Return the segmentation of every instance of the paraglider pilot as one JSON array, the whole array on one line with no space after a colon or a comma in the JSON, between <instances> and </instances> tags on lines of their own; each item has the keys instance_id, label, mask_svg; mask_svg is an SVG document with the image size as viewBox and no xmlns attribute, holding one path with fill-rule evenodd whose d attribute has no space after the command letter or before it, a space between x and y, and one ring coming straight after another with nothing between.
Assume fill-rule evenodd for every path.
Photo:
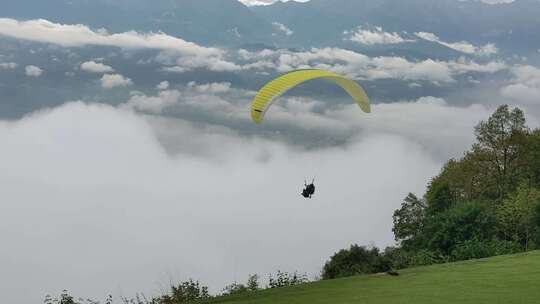
<instances>
[{"instance_id":1,"label":"paraglider pilot","mask_svg":"<svg viewBox=\"0 0 540 304\"><path fill-rule=\"evenodd\" d=\"M314 179L311 184L308 185L306 181L305 182L305 187L302 192L301 195L305 198L310 198L311 200L313 193L314 195L315 191Z\"/></svg>"}]
</instances>

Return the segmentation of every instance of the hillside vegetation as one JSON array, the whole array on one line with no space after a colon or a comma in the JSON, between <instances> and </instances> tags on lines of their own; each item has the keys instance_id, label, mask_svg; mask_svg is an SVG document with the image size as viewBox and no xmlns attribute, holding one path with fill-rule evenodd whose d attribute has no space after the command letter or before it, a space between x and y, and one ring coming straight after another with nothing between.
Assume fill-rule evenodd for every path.
<instances>
[{"instance_id":1,"label":"hillside vegetation","mask_svg":"<svg viewBox=\"0 0 540 304\"><path fill-rule=\"evenodd\" d=\"M245 304L263 304L270 303L274 304L357 303L383 304L401 303L406 304L411 303L420 304L424 303L439 304L469 303L473 304L486 303L540 303L540 251L529 252L529 253L496 257L484 259L420 267L402 270L400 276L394 277L384 274L365 275L333 280L327 280L285 288L270 289L241 295L216 298L208 303Z\"/></svg>"}]
</instances>

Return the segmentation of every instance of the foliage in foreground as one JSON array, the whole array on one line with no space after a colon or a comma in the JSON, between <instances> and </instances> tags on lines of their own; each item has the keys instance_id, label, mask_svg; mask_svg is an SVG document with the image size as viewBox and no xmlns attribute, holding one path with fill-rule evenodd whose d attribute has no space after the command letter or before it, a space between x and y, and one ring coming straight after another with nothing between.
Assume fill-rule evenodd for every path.
<instances>
[{"instance_id":1,"label":"foliage in foreground","mask_svg":"<svg viewBox=\"0 0 540 304\"><path fill-rule=\"evenodd\" d=\"M121 298L119 303L126 304L199 304L204 303L216 297L224 297L244 294L260 290L259 276L257 274L249 275L247 282L243 284L236 282L226 286L220 295L216 296L209 295L208 287L201 284L197 281L191 279L172 286L167 294L156 297L149 300L142 295L138 295L134 298ZM305 274L283 272L278 270L276 274L269 274L269 284L265 289L272 289L298 285L310 282ZM76 299L65 290L58 297L46 296L43 304L115 304L111 295L103 302L90 299Z\"/></svg>"}]
</instances>

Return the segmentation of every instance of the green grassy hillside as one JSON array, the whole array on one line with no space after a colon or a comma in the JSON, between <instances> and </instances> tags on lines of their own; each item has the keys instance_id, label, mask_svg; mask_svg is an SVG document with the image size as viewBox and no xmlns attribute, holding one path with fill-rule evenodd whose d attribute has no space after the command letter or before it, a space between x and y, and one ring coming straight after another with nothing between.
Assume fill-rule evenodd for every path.
<instances>
[{"instance_id":1,"label":"green grassy hillside","mask_svg":"<svg viewBox=\"0 0 540 304\"><path fill-rule=\"evenodd\" d=\"M502 256L486 259L408 269L400 272L401 276L393 277L382 274L324 281L287 288L268 290L241 295L218 298L210 303L243 304L247 303L258 304L267 304L293 303L304 304L327 303L337 304L342 303L365 303L374 304L383 303L387 304L400 303L406 304L439 303L449 304L466 303L476 304L485 303L499 303L503 304L520 303L540 303L540 251L525 254Z\"/></svg>"}]
</instances>

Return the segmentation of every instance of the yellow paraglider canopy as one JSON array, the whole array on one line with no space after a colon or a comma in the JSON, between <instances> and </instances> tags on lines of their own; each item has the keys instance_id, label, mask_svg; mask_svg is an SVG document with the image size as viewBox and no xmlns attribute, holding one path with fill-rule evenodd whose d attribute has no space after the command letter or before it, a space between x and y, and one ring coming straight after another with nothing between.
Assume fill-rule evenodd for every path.
<instances>
[{"instance_id":1,"label":"yellow paraglider canopy","mask_svg":"<svg viewBox=\"0 0 540 304\"><path fill-rule=\"evenodd\" d=\"M252 103L251 114L252 120L259 125L262 122L267 110L275 99L294 87L309 80L318 79L325 79L334 82L345 90L361 108L365 113L370 113L370 106L369 99L364 90L355 82L349 79L334 73L327 71L315 69L299 70L288 73L277 78L268 83L256 94Z\"/></svg>"}]
</instances>

